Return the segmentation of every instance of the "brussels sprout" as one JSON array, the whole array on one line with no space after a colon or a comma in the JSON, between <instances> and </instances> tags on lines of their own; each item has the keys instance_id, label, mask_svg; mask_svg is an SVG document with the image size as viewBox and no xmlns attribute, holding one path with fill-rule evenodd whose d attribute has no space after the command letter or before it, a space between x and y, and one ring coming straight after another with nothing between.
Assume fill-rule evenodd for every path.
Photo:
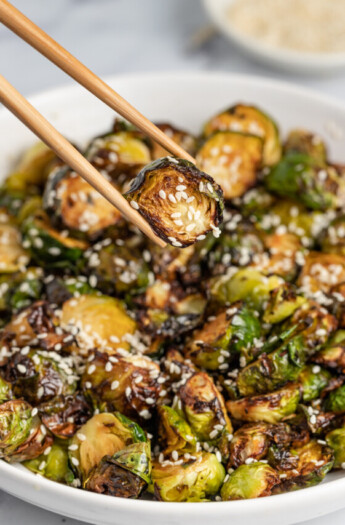
<instances>
[{"instance_id":1,"label":"brussels sprout","mask_svg":"<svg viewBox=\"0 0 345 525\"><path fill-rule=\"evenodd\" d=\"M325 438L328 446L333 450L334 456L334 461L333 468L339 469L344 467L345 462L345 427L341 427L333 430L327 434Z\"/></svg>"},{"instance_id":2,"label":"brussels sprout","mask_svg":"<svg viewBox=\"0 0 345 525\"><path fill-rule=\"evenodd\" d=\"M13 397L12 389L11 384L0 376L0 404L1 404L12 399Z\"/></svg>"},{"instance_id":3,"label":"brussels sprout","mask_svg":"<svg viewBox=\"0 0 345 525\"><path fill-rule=\"evenodd\" d=\"M308 155L299 153L291 153L283 158L278 164L271 169L265 178L264 182L268 190L284 197L288 197L299 201L311 209L320 210L334 209L340 205L344 199L344 184L334 168L320 164L313 158Z\"/></svg>"},{"instance_id":4,"label":"brussels sprout","mask_svg":"<svg viewBox=\"0 0 345 525\"><path fill-rule=\"evenodd\" d=\"M130 348L130 342L136 330L136 323L127 313L123 304L120 300L104 295L82 295L79 297L74 297L63 304L61 320L61 325L68 330L74 327L78 328L77 340L81 349L91 349L96 346L101 348L110 353L114 353L116 349L121 348L126 350Z\"/></svg>"},{"instance_id":5,"label":"brussels sprout","mask_svg":"<svg viewBox=\"0 0 345 525\"><path fill-rule=\"evenodd\" d=\"M259 308L268 298L270 291L278 287L282 282L281 278L274 275L267 277L258 271L250 268L246 268L240 270L231 276L226 275L212 279L210 287L211 298L215 301L221 304L230 304L242 299L247 303L255 308Z\"/></svg>"},{"instance_id":6,"label":"brussels sprout","mask_svg":"<svg viewBox=\"0 0 345 525\"><path fill-rule=\"evenodd\" d=\"M344 215L340 215L342 216L337 217L330 223L328 227L325 227L321 234L319 241L322 251L328 253L333 253L345 256L345 219Z\"/></svg>"},{"instance_id":7,"label":"brussels sprout","mask_svg":"<svg viewBox=\"0 0 345 525\"><path fill-rule=\"evenodd\" d=\"M163 361L163 365L166 373L170 379L170 382L178 382L183 377L190 376L198 370L193 363L189 359L185 359L180 352L175 349L169 349L165 355Z\"/></svg>"},{"instance_id":8,"label":"brussels sprout","mask_svg":"<svg viewBox=\"0 0 345 525\"><path fill-rule=\"evenodd\" d=\"M196 447L196 439L189 424L180 416L178 412L171 407L167 406L158 407L159 424L158 431L159 437L164 449L165 454L169 454L174 450L178 451L182 450L187 452L190 451L194 451Z\"/></svg>"},{"instance_id":9,"label":"brussels sprout","mask_svg":"<svg viewBox=\"0 0 345 525\"><path fill-rule=\"evenodd\" d=\"M194 454L187 459L184 458L176 462L166 461L162 463L158 461L154 461L152 467L152 479L154 487L154 493L157 499L161 501L172 502L188 502L207 501L208 498L217 494L221 486L225 476L225 472L224 468L215 455L207 452L200 452Z\"/></svg>"},{"instance_id":10,"label":"brussels sprout","mask_svg":"<svg viewBox=\"0 0 345 525\"><path fill-rule=\"evenodd\" d=\"M204 237L209 232L213 230L218 236L218 227L222 220L223 201L221 188L213 180L210 176L200 171L191 163L187 161L170 157L165 157L146 166L134 180L129 191L124 195L134 208L139 211L150 224L157 235L174 246L183 247L190 245Z\"/></svg>"},{"instance_id":11,"label":"brussels sprout","mask_svg":"<svg viewBox=\"0 0 345 525\"><path fill-rule=\"evenodd\" d=\"M43 273L41 268L33 267L29 267L26 271L13 275L10 281L2 281L8 283L8 288L6 294L6 300L5 309L10 309L13 311L18 311L27 307L35 301L40 299L43 286L42 279Z\"/></svg>"},{"instance_id":12,"label":"brussels sprout","mask_svg":"<svg viewBox=\"0 0 345 525\"><path fill-rule=\"evenodd\" d=\"M69 357L62 358L59 353L36 350L30 350L24 353L20 352L15 353L8 361L5 368L4 375L5 379L11 383L15 397L25 397L31 404L35 405L50 400L58 395L65 394L71 394L75 391L78 378L73 369L73 360Z\"/></svg>"},{"instance_id":13,"label":"brussels sprout","mask_svg":"<svg viewBox=\"0 0 345 525\"><path fill-rule=\"evenodd\" d=\"M74 277L56 277L45 285L45 291L48 302L60 306L73 297L78 297L81 295L94 294L98 292L95 289L91 287L86 276L81 275Z\"/></svg>"},{"instance_id":14,"label":"brussels sprout","mask_svg":"<svg viewBox=\"0 0 345 525\"><path fill-rule=\"evenodd\" d=\"M75 435L71 441L69 448L69 454L71 462L84 482L93 468L98 465L104 456L112 456L117 452L122 450L129 445L135 443L147 442L145 434L139 425L130 420L119 413L102 413L95 415L85 423Z\"/></svg>"},{"instance_id":15,"label":"brussels sprout","mask_svg":"<svg viewBox=\"0 0 345 525\"><path fill-rule=\"evenodd\" d=\"M270 292L269 300L266 306L263 317L264 322L269 323L279 323L293 314L295 310L305 303L305 298L297 294L295 289L290 283L285 283Z\"/></svg>"},{"instance_id":16,"label":"brussels sprout","mask_svg":"<svg viewBox=\"0 0 345 525\"><path fill-rule=\"evenodd\" d=\"M289 133L284 146L284 154L299 153L308 155L316 161L321 164L326 163L327 159L327 151L326 146L322 139L317 135L306 130L302 129L294 129Z\"/></svg>"},{"instance_id":17,"label":"brussels sprout","mask_svg":"<svg viewBox=\"0 0 345 525\"><path fill-rule=\"evenodd\" d=\"M25 401L20 399L8 401L0 405L0 457L10 462L23 461L32 459L41 455L47 447L51 445L52 439L47 433L38 416L33 414L32 407Z\"/></svg>"},{"instance_id":18,"label":"brussels sprout","mask_svg":"<svg viewBox=\"0 0 345 525\"><path fill-rule=\"evenodd\" d=\"M265 274L265 275L273 273L290 281L295 278L298 268L296 260L296 255L302 248L301 242L298 236L293 233L275 233L263 235L263 241L267 251L260 254L256 255L251 266Z\"/></svg>"},{"instance_id":19,"label":"brussels sprout","mask_svg":"<svg viewBox=\"0 0 345 525\"><path fill-rule=\"evenodd\" d=\"M268 354L264 353L255 361L249 364L239 372L237 379L237 386L241 395L245 396L263 393L270 392L283 385L288 381L293 381L297 379L304 364L306 359L303 336L301 335L295 335L284 341L276 350Z\"/></svg>"},{"instance_id":20,"label":"brussels sprout","mask_svg":"<svg viewBox=\"0 0 345 525\"><path fill-rule=\"evenodd\" d=\"M91 472L84 487L88 490L113 496L129 498L138 498L141 493L150 481L151 465L151 460L150 447L149 443L135 443L117 452L112 456L105 456L100 463Z\"/></svg>"},{"instance_id":21,"label":"brussels sprout","mask_svg":"<svg viewBox=\"0 0 345 525\"><path fill-rule=\"evenodd\" d=\"M119 223L122 219L122 215L116 208L81 177L74 172L68 172L64 167L56 172L53 172L49 178L44 195L44 207L52 218L53 222L61 223L63 227L67 228L75 232L83 233L87 236L93 238L100 234L105 228Z\"/></svg>"},{"instance_id":22,"label":"brussels sprout","mask_svg":"<svg viewBox=\"0 0 345 525\"><path fill-rule=\"evenodd\" d=\"M262 186L256 186L246 192L236 204L239 208L242 216L247 219L250 219L261 226L261 221L266 220L265 217L269 216L268 211L274 208L274 204L278 198L268 191Z\"/></svg>"},{"instance_id":23,"label":"brussels sprout","mask_svg":"<svg viewBox=\"0 0 345 525\"><path fill-rule=\"evenodd\" d=\"M146 356L125 354L117 354L109 357L106 353L96 352L92 361L89 362L81 379L82 386L86 394L97 408L105 403L109 410L118 410L126 415L144 420L152 418L152 411L160 400L160 394L162 390L162 385L158 380L160 376L160 369L158 364Z\"/></svg>"},{"instance_id":24,"label":"brussels sprout","mask_svg":"<svg viewBox=\"0 0 345 525\"><path fill-rule=\"evenodd\" d=\"M203 372L196 372L180 387L174 407L180 413L184 415L192 430L199 440L208 442L222 448L225 441L224 450L224 454L227 454L228 443L226 443L228 436L232 434L232 426L226 411L223 398L215 386L210 376Z\"/></svg>"},{"instance_id":25,"label":"brussels sprout","mask_svg":"<svg viewBox=\"0 0 345 525\"><path fill-rule=\"evenodd\" d=\"M345 333L341 330L336 332L332 339L326 344L324 348L320 349L317 353L313 355L312 360L319 365L324 366L330 369L341 373L345 368Z\"/></svg>"},{"instance_id":26,"label":"brussels sprout","mask_svg":"<svg viewBox=\"0 0 345 525\"><path fill-rule=\"evenodd\" d=\"M263 143L262 139L254 135L250 135L231 131L221 131L214 134L206 140L196 155L196 163L199 168L212 176L215 181L219 184L223 191L224 197L227 200L243 195L248 189L255 185L257 178L257 173L262 161L262 155Z\"/></svg>"},{"instance_id":27,"label":"brussels sprout","mask_svg":"<svg viewBox=\"0 0 345 525\"><path fill-rule=\"evenodd\" d=\"M54 442L50 448L46 450L44 454L34 459L25 462L24 464L26 468L37 474L39 474L51 480L62 483L71 484L75 476L69 466L67 447L60 443Z\"/></svg>"},{"instance_id":28,"label":"brussels sprout","mask_svg":"<svg viewBox=\"0 0 345 525\"><path fill-rule=\"evenodd\" d=\"M278 473L266 463L258 462L239 466L229 477L222 487L221 492L222 501L249 499L268 496L272 494L272 489L280 483L280 479Z\"/></svg>"},{"instance_id":29,"label":"brussels sprout","mask_svg":"<svg viewBox=\"0 0 345 525\"><path fill-rule=\"evenodd\" d=\"M166 123L159 123L155 125L162 131L170 138L179 145L187 152L192 156L194 156L196 151L196 147L197 141L195 137L189 133ZM169 152L156 142L153 142L152 147L152 154L153 160L155 160L169 155Z\"/></svg>"},{"instance_id":30,"label":"brussels sprout","mask_svg":"<svg viewBox=\"0 0 345 525\"><path fill-rule=\"evenodd\" d=\"M341 255L316 252L310 252L305 258L305 262L297 283L302 287L302 290L310 293L314 293L320 290L326 293L330 291L331 287L341 283L345 280L345 256Z\"/></svg>"},{"instance_id":31,"label":"brussels sprout","mask_svg":"<svg viewBox=\"0 0 345 525\"><path fill-rule=\"evenodd\" d=\"M84 252L88 245L83 241L75 239L71 237L66 237L61 233L53 228L49 223L49 219L43 211L37 211L34 217L30 217L23 223L22 228L25 242L29 247L32 258L41 266L53 268L67 268L74 269L78 264L82 257Z\"/></svg>"},{"instance_id":32,"label":"brussels sprout","mask_svg":"<svg viewBox=\"0 0 345 525\"><path fill-rule=\"evenodd\" d=\"M87 422L91 415L91 410L88 404L82 395L77 393L72 395L61 395L39 405L39 414L43 423L51 432L55 436L61 439L71 438L81 426Z\"/></svg>"},{"instance_id":33,"label":"brussels sprout","mask_svg":"<svg viewBox=\"0 0 345 525\"><path fill-rule=\"evenodd\" d=\"M244 398L232 401L227 401L226 405L231 416L238 420L247 421L263 421L269 423L276 424L284 418L292 414L296 411L300 398L300 392L298 384L289 384L280 389L270 393L256 396Z\"/></svg>"},{"instance_id":34,"label":"brussels sprout","mask_svg":"<svg viewBox=\"0 0 345 525\"><path fill-rule=\"evenodd\" d=\"M26 191L32 187L42 186L45 182L49 173L57 159L54 152L42 142L38 142L32 146L24 153L14 171L9 175L5 181L5 187L11 191Z\"/></svg>"},{"instance_id":35,"label":"brussels sprout","mask_svg":"<svg viewBox=\"0 0 345 525\"><path fill-rule=\"evenodd\" d=\"M220 130L230 130L236 132L250 133L264 139L264 165L272 165L279 161L281 154L281 148L278 128L273 119L256 107L242 104L238 104L215 116L205 124L203 131L204 136L209 136L214 132Z\"/></svg>"},{"instance_id":36,"label":"brussels sprout","mask_svg":"<svg viewBox=\"0 0 345 525\"><path fill-rule=\"evenodd\" d=\"M298 377L298 381L300 382L302 389L302 396L303 402L308 402L314 399L318 398L322 391L327 385L331 379L331 373L317 365L306 365L302 370Z\"/></svg>"},{"instance_id":37,"label":"brussels sprout","mask_svg":"<svg viewBox=\"0 0 345 525\"><path fill-rule=\"evenodd\" d=\"M7 222L0 222L0 272L2 273L11 274L23 269L29 262L30 258L28 252L23 248L21 236L20 232L16 226Z\"/></svg>"},{"instance_id":38,"label":"brussels sprout","mask_svg":"<svg viewBox=\"0 0 345 525\"><path fill-rule=\"evenodd\" d=\"M324 405L325 410L338 414L342 414L345 413L345 385L343 385L330 392L325 400Z\"/></svg>"},{"instance_id":39,"label":"brussels sprout","mask_svg":"<svg viewBox=\"0 0 345 525\"><path fill-rule=\"evenodd\" d=\"M130 126L126 122L116 119L114 126L114 133L109 133L94 139L87 148L86 155L87 159L100 171L106 172L110 176L122 184L132 176L134 176L146 165L151 161L151 153L148 145L143 138L141 132ZM124 180L120 179L122 174L125 174Z\"/></svg>"},{"instance_id":40,"label":"brussels sprout","mask_svg":"<svg viewBox=\"0 0 345 525\"><path fill-rule=\"evenodd\" d=\"M326 412L319 408L319 406L319 404L316 405L318 408L314 409L312 406L308 406L300 404L297 411L295 416L291 417L290 423L301 429L306 430L316 436L324 435L325 432L329 431L331 427L333 427L339 417L336 413L330 412Z\"/></svg>"},{"instance_id":41,"label":"brussels sprout","mask_svg":"<svg viewBox=\"0 0 345 525\"><path fill-rule=\"evenodd\" d=\"M274 491L274 493L280 493L299 489L312 486L321 482L325 476L331 469L333 465L333 455L332 450L328 446L322 445L317 440L312 440L304 446L290 450L291 454L299 459L296 468L284 472L280 475L281 483Z\"/></svg>"}]
</instances>

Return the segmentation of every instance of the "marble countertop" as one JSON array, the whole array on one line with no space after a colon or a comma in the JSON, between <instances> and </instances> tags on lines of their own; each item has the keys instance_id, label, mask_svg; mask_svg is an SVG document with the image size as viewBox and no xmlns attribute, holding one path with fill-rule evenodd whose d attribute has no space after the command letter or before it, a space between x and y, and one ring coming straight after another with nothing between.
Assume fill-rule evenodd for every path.
<instances>
[{"instance_id":1,"label":"marble countertop","mask_svg":"<svg viewBox=\"0 0 345 525\"><path fill-rule=\"evenodd\" d=\"M146 71L182 71L221 70L267 76L293 82L322 92L345 101L345 72L332 77L312 77L291 75L269 69L253 62L243 56L221 36L216 36L199 49L192 51L190 45L192 37L197 30L209 24L199 0L54 0L12 0L13 4L24 12L99 75ZM0 26L0 72L25 95L70 82L66 75L4 28ZM57 525L61 523L68 525L84 525L79 522L38 509L0 491L0 525ZM345 519L345 510L304 524L315 525L342 525Z\"/></svg>"}]
</instances>

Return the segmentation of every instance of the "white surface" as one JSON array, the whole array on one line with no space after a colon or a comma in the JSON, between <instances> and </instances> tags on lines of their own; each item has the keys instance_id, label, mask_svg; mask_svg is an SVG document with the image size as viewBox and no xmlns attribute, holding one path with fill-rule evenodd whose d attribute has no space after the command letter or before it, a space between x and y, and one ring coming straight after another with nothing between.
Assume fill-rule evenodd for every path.
<instances>
[{"instance_id":1,"label":"white surface","mask_svg":"<svg viewBox=\"0 0 345 525\"><path fill-rule=\"evenodd\" d=\"M121 525L125 522L132 525L139 522L143 525L162 525L162 514L166 525L182 525L198 517L198 525L208 525L213 518L220 525L242 525L244 521L248 525L289 525L345 507L345 472L341 471L327 476L325 483L308 489L269 498L229 502L172 504L148 501L136 501L109 497L75 489L55 483L33 474L20 466L16 467L0 461L0 487L10 493L48 509L101 525ZM108 79L109 84L118 87L119 91L144 113L154 120L171 121L194 131L199 130L203 122L216 111L240 99L257 104L277 119L283 135L293 127L304 126L326 137L331 158L339 161L344 159L343 141L328 132L330 122L340 130L345 130L345 105L303 89L265 79L235 75L202 73L154 74L138 76L133 75ZM109 126L113 116L112 111L77 85L35 96L33 102L61 131L80 143ZM9 170L13 153L23 149L34 140L32 134L4 109L0 114L0 130L6 130L0 140L0 177Z\"/></svg>"},{"instance_id":2,"label":"white surface","mask_svg":"<svg viewBox=\"0 0 345 525\"><path fill-rule=\"evenodd\" d=\"M227 15L228 9L235 0L203 0L205 7L211 19L223 34L233 42L248 55L258 60L262 63L289 72L299 72L311 74L326 74L345 69L345 53L341 52L335 53L314 53L300 52L292 50L275 48L264 44L257 39L249 37L231 25Z\"/></svg>"},{"instance_id":3,"label":"white surface","mask_svg":"<svg viewBox=\"0 0 345 525\"><path fill-rule=\"evenodd\" d=\"M246 59L224 37L218 36L196 52L190 53L187 48L191 35L199 28L207 24L208 20L197 0L49 0L12 0L15 5L29 16L99 74L108 74L139 71L182 70L190 71L205 70L221 70L262 75L289 80L333 96L345 102L345 73L330 77L308 78L278 73ZM19 89L26 94L65 83L66 76L6 29L0 26L0 71ZM81 523L52 514L20 501L0 491L0 525L55 525L64 521L67 525L76 525ZM322 518L306 522L310 525L339 525L345 522L345 510Z\"/></svg>"}]
</instances>

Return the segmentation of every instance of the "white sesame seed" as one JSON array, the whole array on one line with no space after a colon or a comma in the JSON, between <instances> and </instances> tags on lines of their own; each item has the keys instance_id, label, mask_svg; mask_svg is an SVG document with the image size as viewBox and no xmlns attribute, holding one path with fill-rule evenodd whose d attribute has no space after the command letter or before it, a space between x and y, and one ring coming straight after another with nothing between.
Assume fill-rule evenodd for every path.
<instances>
[{"instance_id":1,"label":"white sesame seed","mask_svg":"<svg viewBox=\"0 0 345 525\"><path fill-rule=\"evenodd\" d=\"M90 365L87 371L87 372L90 376L96 369L96 366L93 364L91 365Z\"/></svg>"},{"instance_id":2,"label":"white sesame seed","mask_svg":"<svg viewBox=\"0 0 345 525\"><path fill-rule=\"evenodd\" d=\"M18 364L17 367L18 371L21 373L25 374L27 370L26 366L22 364Z\"/></svg>"},{"instance_id":3,"label":"white sesame seed","mask_svg":"<svg viewBox=\"0 0 345 525\"><path fill-rule=\"evenodd\" d=\"M130 201L130 203L131 207L137 210L139 209L139 204L135 201L134 200Z\"/></svg>"},{"instance_id":4,"label":"white sesame seed","mask_svg":"<svg viewBox=\"0 0 345 525\"><path fill-rule=\"evenodd\" d=\"M120 381L114 380L111 384L111 390L113 390L117 389L120 383L118 382Z\"/></svg>"},{"instance_id":5,"label":"white sesame seed","mask_svg":"<svg viewBox=\"0 0 345 525\"><path fill-rule=\"evenodd\" d=\"M165 191L161 189L159 192L159 196L163 199L166 199L166 195Z\"/></svg>"},{"instance_id":6,"label":"white sesame seed","mask_svg":"<svg viewBox=\"0 0 345 525\"><path fill-rule=\"evenodd\" d=\"M79 464L79 460L77 458L73 457L71 459L72 464L76 466L80 465Z\"/></svg>"},{"instance_id":7,"label":"white sesame seed","mask_svg":"<svg viewBox=\"0 0 345 525\"><path fill-rule=\"evenodd\" d=\"M72 444L67 448L71 451L75 451L79 448L77 444Z\"/></svg>"},{"instance_id":8,"label":"white sesame seed","mask_svg":"<svg viewBox=\"0 0 345 525\"><path fill-rule=\"evenodd\" d=\"M84 441L86 440L86 436L85 435L81 433L77 433L76 435L77 437L80 441Z\"/></svg>"},{"instance_id":9,"label":"white sesame seed","mask_svg":"<svg viewBox=\"0 0 345 525\"><path fill-rule=\"evenodd\" d=\"M31 416L34 417L38 414L38 410L35 406L31 412Z\"/></svg>"},{"instance_id":10,"label":"white sesame seed","mask_svg":"<svg viewBox=\"0 0 345 525\"><path fill-rule=\"evenodd\" d=\"M179 456L178 457L178 452L175 450L173 450L171 454L173 460L176 461L178 460Z\"/></svg>"},{"instance_id":11,"label":"white sesame seed","mask_svg":"<svg viewBox=\"0 0 345 525\"><path fill-rule=\"evenodd\" d=\"M111 372L113 367L111 363L111 362L108 361L105 366L105 370L108 372Z\"/></svg>"}]
</instances>

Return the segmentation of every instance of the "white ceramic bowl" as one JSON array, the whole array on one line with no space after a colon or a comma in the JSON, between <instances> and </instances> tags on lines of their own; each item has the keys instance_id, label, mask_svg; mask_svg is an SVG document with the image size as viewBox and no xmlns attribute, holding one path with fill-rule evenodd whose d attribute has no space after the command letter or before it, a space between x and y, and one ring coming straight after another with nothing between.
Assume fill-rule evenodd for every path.
<instances>
[{"instance_id":1,"label":"white ceramic bowl","mask_svg":"<svg viewBox=\"0 0 345 525\"><path fill-rule=\"evenodd\" d=\"M326 74L345 69L345 52L333 53L312 53L281 49L271 47L264 44L259 41L244 34L231 25L226 14L234 0L203 0L204 5L206 10L216 27L245 53L264 64L287 71L305 74Z\"/></svg>"},{"instance_id":2,"label":"white ceramic bowl","mask_svg":"<svg viewBox=\"0 0 345 525\"><path fill-rule=\"evenodd\" d=\"M104 525L136 524L147 525L183 525L196 522L200 525L207 525L211 522L220 525L286 525L314 518L345 507L345 472L331 473L321 485L296 492L254 500L210 503L167 503L119 499L79 490L55 483L33 474L21 466L12 466L0 460L0 488L26 501L52 511L95 524ZM281 128L283 134L293 127L303 126L324 135L330 147L330 157L337 161L345 161L344 141L341 133L345 126L345 107L329 99L287 84L246 76L201 73L197 74L156 74L108 78L109 83L152 120L171 121L177 125L197 132L203 122L216 112L238 101L247 102L259 105L275 117ZM51 91L31 98L34 105L49 118L58 129L76 142L82 143L93 136L108 129L114 116L109 109L79 86L74 86ZM4 177L10 168L14 158L24 149L37 139L6 111L0 110L0 177Z\"/></svg>"}]
</instances>

